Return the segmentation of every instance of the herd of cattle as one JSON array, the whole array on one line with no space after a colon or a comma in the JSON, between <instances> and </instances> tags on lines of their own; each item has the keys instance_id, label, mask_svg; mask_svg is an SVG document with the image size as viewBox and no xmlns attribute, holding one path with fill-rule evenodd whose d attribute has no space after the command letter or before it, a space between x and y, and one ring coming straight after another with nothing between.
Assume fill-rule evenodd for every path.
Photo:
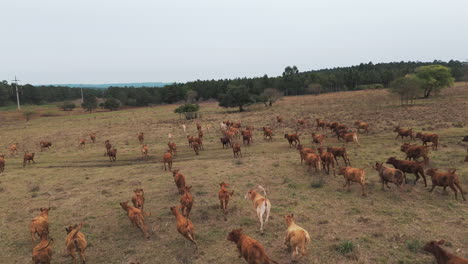
<instances>
[{"instance_id":1,"label":"herd of cattle","mask_svg":"<svg viewBox=\"0 0 468 264\"><path fill-rule=\"evenodd\" d=\"M407 182L406 173L415 174L415 185L421 176L427 188L426 175L431 176L432 184L431 193L436 186L452 189L458 201L457 188L462 197L466 201L456 170L440 171L435 168L423 169L428 165L430 149L437 150L439 141L438 134L414 133L412 129L404 129L396 126L393 131L397 133L395 140L407 138L410 140L421 139L422 145L403 143L400 149L406 156L404 161L390 156L385 163L395 168L386 167L383 162L376 162L373 166L380 178L383 191L385 186L389 188L388 183L392 183L399 187ZM329 136L323 134L311 133L311 140L318 148L302 146L298 131L307 121L302 119L296 121L296 133L283 134L290 148L294 146L299 153L300 161L308 166L308 172L313 167L317 173L322 170L328 174L335 174L335 166L345 180L344 187L350 187L351 181L360 184L363 196L367 196L365 188L366 174L364 169L352 167L347 151L345 147L322 147ZM173 161L177 153L177 146L172 140L175 136L168 134L169 141L167 151L163 154L162 161L165 170L171 171L180 196L180 206L169 207L176 219L177 231L199 249L195 237L194 226L189 217L194 201L191 191L192 187L186 184L186 177L177 169L172 168ZM53 239L49 238L49 224L48 217L50 208L40 208L40 214L31 221L30 229L32 243L39 237L40 241L33 249L32 258L33 264L51 263ZM253 143L254 127L248 126L243 128L240 122L222 121L220 125L222 148L232 149L234 158L242 158L241 145L247 146ZM227 239L236 244L239 251L239 257L243 257L249 264L258 264L277 263L268 257L264 248L258 241L247 235L242 233L242 229L235 229L229 233ZM292 251L292 260L297 260L306 254L307 246L311 239L307 231L295 223L294 214L285 215L287 230L284 244ZM354 131L344 124L316 119L316 131L330 129L333 136L345 143L354 143L360 146L357 135L361 132L369 134L369 124L356 120ZM128 201L119 203L125 211L132 224L140 229L146 239L150 237L144 217L150 215L143 210L145 201L144 190L140 188L134 190L131 206ZM84 264L87 244L85 236L81 231L83 223L67 227L66 248L75 264L78 260L75 253L79 255ZM271 207L265 188L258 186L263 195L254 189L249 190L244 197L251 200L257 215L262 233L268 221ZM431 241L424 246L424 250L431 252L439 263L466 264L468 260L452 255L439 246L445 241ZM228 204L235 191L228 189L229 184L221 181L218 196L225 220L227 220ZM186 134L186 126L182 125L190 147L198 156L203 149L203 127L197 123L197 137ZM114 163L117 159L117 149L112 147L110 140L105 140L105 154ZM150 148L144 142L144 133L140 132L137 136L143 157L148 158ZM262 127L264 141L271 142L273 138L273 129L269 127ZM34 161L35 153L25 152L23 158L23 167ZM53 144L49 141L40 141L40 150L50 149ZM9 146L9 151L12 156L18 153L18 143ZM5 155L0 155L0 174L5 170ZM79 142L78 148L84 148L87 140L83 137ZM96 143L96 132L89 135L91 142ZM279 124L283 123L283 117L277 116L275 121ZM343 160L344 166L339 167L338 158ZM424 161L417 161L420 157Z\"/></svg>"}]
</instances>

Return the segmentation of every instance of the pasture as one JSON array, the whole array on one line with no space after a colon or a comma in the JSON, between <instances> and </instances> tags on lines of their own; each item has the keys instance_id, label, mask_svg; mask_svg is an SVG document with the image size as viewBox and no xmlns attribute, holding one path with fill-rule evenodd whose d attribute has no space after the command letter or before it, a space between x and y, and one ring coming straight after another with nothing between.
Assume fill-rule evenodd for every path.
<instances>
[{"instance_id":1,"label":"pasture","mask_svg":"<svg viewBox=\"0 0 468 264\"><path fill-rule=\"evenodd\" d=\"M40 207L49 207L50 236L55 240L53 263L73 263L65 250L65 227L81 222L85 223L81 231L86 235L89 245L87 252L88 263L187 263L246 263L238 257L236 245L226 239L230 230L242 227L245 233L261 242L269 256L280 263L291 263L290 255L283 243L286 228L285 215L294 213L297 223L309 232L312 240L307 255L298 263L435 263L432 256L422 252L421 248L428 240L445 239L448 243L447 250L461 257L468 257L468 202L456 201L450 188L444 193L440 186L430 194L421 179L417 185L406 184L399 191L393 183L390 190L382 191L377 172L370 166L377 161L384 162L391 156L404 159L400 146L404 140L395 140L394 126L411 127L416 131L427 131L439 134L439 150L430 152L428 166L443 169L456 168L465 192L468 191L468 166L463 161L467 153L461 139L468 134L468 87L458 82L455 87L448 88L438 97L417 101L415 105L400 107L398 101L383 90L334 93L315 96L286 97L269 108L259 105L251 106L248 111L240 113L218 107L216 103L201 103L202 118L196 121L204 127L204 150L197 156L189 146L181 125L186 123L188 134L196 136L195 122L182 120L172 111L178 106L170 105L105 112L34 118L28 122L11 118L2 119L0 134L1 153L6 153L6 169L0 176L0 248L0 263L30 263L32 249L28 226ZM353 182L349 191L343 188L343 176L311 172L301 163L297 150L290 148L283 134L295 131L300 117L307 121L299 130L302 145L311 146L311 132L323 133L315 130L315 118L341 122L351 126L357 120L370 123L369 135L358 134L361 148L349 142L346 146L352 165L366 171L368 197L362 197L359 185ZM163 169L161 159L167 148L167 133L172 133L178 150L173 166L186 176L187 184L193 186L194 205L190 217L195 227L195 236L199 246L199 252L177 232L175 219L168 208L179 204L179 195L171 173ZM219 123L223 120L237 121L256 128L251 146L242 146L242 158L234 159L232 149L221 149ZM136 187L145 190L145 211L152 214L145 219L151 234L147 241L138 229L132 226L119 203L130 200ZM272 206L271 217L262 235L250 200L244 200L245 192L259 185L266 187ZM217 195L219 184L224 181L230 184L229 189L235 191L229 205L229 212L225 222ZM107 138L118 151L116 163L104 155L104 142ZM142 158L137 135L143 131L149 148L149 159ZM24 149L36 153L35 164L22 167ZM262 126L270 126L274 131L273 142L263 141ZM324 130L327 136L324 146L343 146L328 130ZM7 154L7 145L19 142L19 153L15 158ZM39 140L52 141L52 149L39 152ZM97 141L93 145L87 135L96 131ZM87 138L86 147L78 149L79 138ZM283 115L284 123L280 126L276 122L275 115ZM9 111L4 111L0 115L15 115ZM408 179L412 182L415 176L408 173ZM209 131L205 130L208 124L213 128Z\"/></svg>"}]
</instances>

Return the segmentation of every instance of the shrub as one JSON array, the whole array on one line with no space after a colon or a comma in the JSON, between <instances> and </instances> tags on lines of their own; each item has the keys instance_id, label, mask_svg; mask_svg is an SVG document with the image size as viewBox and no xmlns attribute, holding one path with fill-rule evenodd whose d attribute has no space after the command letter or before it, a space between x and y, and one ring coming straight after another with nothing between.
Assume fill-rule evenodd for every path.
<instances>
[{"instance_id":1,"label":"shrub","mask_svg":"<svg viewBox=\"0 0 468 264\"><path fill-rule=\"evenodd\" d=\"M199 105L197 104L192 104L188 103L180 106L174 110L175 113L184 114L186 119L188 120L197 118L198 117Z\"/></svg>"},{"instance_id":2,"label":"shrub","mask_svg":"<svg viewBox=\"0 0 468 264\"><path fill-rule=\"evenodd\" d=\"M354 245L352 241L344 241L334 246L335 251L336 251L341 254L344 255L348 254L354 251Z\"/></svg>"},{"instance_id":3,"label":"shrub","mask_svg":"<svg viewBox=\"0 0 468 264\"><path fill-rule=\"evenodd\" d=\"M121 103L118 99L112 98L108 98L104 103L104 108L112 111L120 109Z\"/></svg>"},{"instance_id":4,"label":"shrub","mask_svg":"<svg viewBox=\"0 0 468 264\"><path fill-rule=\"evenodd\" d=\"M69 101L64 101L66 102L62 102L64 103L60 105L60 108L65 111L72 111L75 107L76 109L76 105L73 103Z\"/></svg>"},{"instance_id":5,"label":"shrub","mask_svg":"<svg viewBox=\"0 0 468 264\"><path fill-rule=\"evenodd\" d=\"M411 252L415 253L420 252L422 247L423 247L423 243L419 240L406 240L405 243L407 247Z\"/></svg>"}]
</instances>

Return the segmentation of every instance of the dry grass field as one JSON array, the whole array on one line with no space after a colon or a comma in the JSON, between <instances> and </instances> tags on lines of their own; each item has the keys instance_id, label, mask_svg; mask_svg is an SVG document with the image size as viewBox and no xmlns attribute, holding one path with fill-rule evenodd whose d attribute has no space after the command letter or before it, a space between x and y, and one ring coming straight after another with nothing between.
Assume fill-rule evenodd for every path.
<instances>
[{"instance_id":1,"label":"dry grass field","mask_svg":"<svg viewBox=\"0 0 468 264\"><path fill-rule=\"evenodd\" d=\"M186 123L189 134L196 135L195 123L181 120L174 112L175 105L88 114L83 113L34 118L30 121L19 120L12 111L0 111L0 152L6 153L8 144L19 142L19 156L6 155L6 171L0 175L0 263L30 263L32 249L28 226L32 218L38 215L40 207L52 206L49 217L51 237L55 240L53 263L73 263L65 250L65 227L83 221L82 231L88 238L87 263L128 263L132 261L169 264L178 263L246 263L238 257L236 245L226 240L228 232L239 227L264 245L269 256L280 263L291 263L290 255L283 243L286 226L283 215L294 213L298 224L308 230L312 239L307 255L298 263L435 263L432 256L419 250L427 240L446 239L449 252L468 258L468 202L456 201L450 188L445 194L440 187L430 194L421 181L415 186L409 183L399 190L392 184L390 190L382 191L377 173L370 165L393 156L403 159L405 155L399 150L402 140L395 140L394 126L412 127L417 131L429 131L440 135L439 151L431 151L429 168L457 168L464 190L468 192L468 166L463 161L467 153L461 139L468 134L468 87L459 83L435 98L417 101L415 105L400 107L398 101L385 90L348 92L310 96L286 97L269 109L257 104L242 114L220 108L214 103L201 103L203 117L197 121L205 128L210 124L214 129L205 132L205 148L197 157L188 145L180 124ZM344 177L310 172L300 164L299 154L283 138L284 132L294 132L298 117L309 121L299 132L304 145L311 146L312 121L318 118L352 125L356 119L371 123L370 135L360 135L361 148L352 144L347 145L352 165L366 170L368 197L362 197L359 184L352 184L349 192L343 188ZM167 133L174 133L179 152L173 164L186 176L195 200L191 215L199 248L198 252L177 232L174 218L168 207L179 204L179 196L171 173L164 170L160 161L167 147ZM233 159L231 150L222 149L220 142L219 122L227 119L256 127L253 145L242 147L243 158ZM152 213L146 219L151 235L149 241L131 224L118 202L129 201L136 187L145 189L145 211ZM272 204L271 218L262 236L251 202L244 199L244 193L259 185L266 187ZM228 182L235 193L229 205L228 220L224 222L217 195L221 181ZM106 138L118 149L116 162L112 163L103 155ZM145 133L145 143L149 145L150 158L145 160L141 156L137 135L141 131ZM36 151L36 164L22 167L23 150ZM97 132L97 143L88 142L84 150L78 149L78 140L92 132ZM274 142L263 141L261 126L271 126L274 130ZM43 139L53 141L51 149L40 152L38 142ZM326 146L343 146L327 130ZM277 126L274 116L281 114L285 119L284 126ZM413 182L414 176L409 174L407 178Z\"/></svg>"}]
</instances>

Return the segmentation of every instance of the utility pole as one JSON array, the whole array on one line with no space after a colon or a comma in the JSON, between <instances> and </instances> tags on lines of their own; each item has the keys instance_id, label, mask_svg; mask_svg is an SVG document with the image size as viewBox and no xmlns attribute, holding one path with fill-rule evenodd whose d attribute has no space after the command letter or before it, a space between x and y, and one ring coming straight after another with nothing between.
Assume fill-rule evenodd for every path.
<instances>
[{"instance_id":1,"label":"utility pole","mask_svg":"<svg viewBox=\"0 0 468 264\"><path fill-rule=\"evenodd\" d=\"M80 102L84 103L83 90L82 86L81 89L81 97L82 101Z\"/></svg>"},{"instance_id":2,"label":"utility pole","mask_svg":"<svg viewBox=\"0 0 468 264\"><path fill-rule=\"evenodd\" d=\"M18 111L20 111L21 110L19 97L18 82L19 81L21 80L17 80L16 76L15 74L15 79L11 81L14 82L15 82L16 86L15 84L16 88L17 104Z\"/></svg>"}]
</instances>

